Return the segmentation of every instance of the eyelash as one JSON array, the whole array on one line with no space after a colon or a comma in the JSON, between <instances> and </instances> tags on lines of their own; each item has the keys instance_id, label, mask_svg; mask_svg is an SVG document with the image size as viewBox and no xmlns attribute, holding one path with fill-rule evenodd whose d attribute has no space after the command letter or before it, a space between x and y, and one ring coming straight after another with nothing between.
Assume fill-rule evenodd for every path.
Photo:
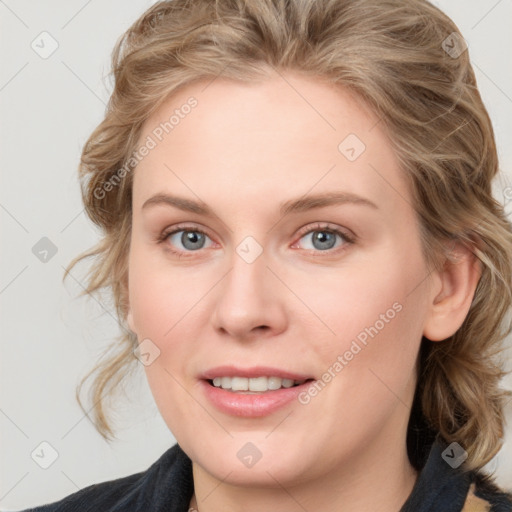
<instances>
[{"instance_id":1,"label":"eyelash","mask_svg":"<svg viewBox=\"0 0 512 512\"><path fill-rule=\"evenodd\" d=\"M357 239L355 235L350 235L345 231L338 228L332 227L328 224L324 223L317 223L316 225L308 226L299 232L298 241L306 235L313 232L326 232L337 235L344 240L344 244L340 247L329 249L323 251L319 250L305 250L312 251L315 257L321 256L326 254L331 255L338 254L346 250L351 245L355 244ZM211 239L207 232L196 226L186 225L179 225L169 229L165 229L157 238L157 244L163 244L172 235L182 231L200 233ZM201 250L195 251L188 251L174 250L169 244L165 249L180 257L191 257L194 252L198 252Z\"/></svg>"}]
</instances>

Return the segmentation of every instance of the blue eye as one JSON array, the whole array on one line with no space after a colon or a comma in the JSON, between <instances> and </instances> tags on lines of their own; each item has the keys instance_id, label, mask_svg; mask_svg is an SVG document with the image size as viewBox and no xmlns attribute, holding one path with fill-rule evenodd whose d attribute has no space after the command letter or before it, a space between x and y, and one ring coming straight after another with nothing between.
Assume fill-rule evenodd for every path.
<instances>
[{"instance_id":1,"label":"blue eye","mask_svg":"<svg viewBox=\"0 0 512 512\"><path fill-rule=\"evenodd\" d=\"M182 230L184 229L167 234L165 238L174 246L178 246L179 250L194 251L205 248L207 241L212 241L206 234L196 229L192 230ZM179 247L180 242L183 247Z\"/></svg>"},{"instance_id":2,"label":"blue eye","mask_svg":"<svg viewBox=\"0 0 512 512\"><path fill-rule=\"evenodd\" d=\"M299 240L306 240L306 245L310 245L302 248L309 250L325 251L337 248L341 245L352 242L344 233L334 229L316 229L309 232Z\"/></svg>"},{"instance_id":3,"label":"blue eye","mask_svg":"<svg viewBox=\"0 0 512 512\"><path fill-rule=\"evenodd\" d=\"M315 249L322 250L326 250L331 249L335 246L336 242L336 235L333 233L325 231L315 231L305 236L310 237L311 244Z\"/></svg>"}]
</instances>

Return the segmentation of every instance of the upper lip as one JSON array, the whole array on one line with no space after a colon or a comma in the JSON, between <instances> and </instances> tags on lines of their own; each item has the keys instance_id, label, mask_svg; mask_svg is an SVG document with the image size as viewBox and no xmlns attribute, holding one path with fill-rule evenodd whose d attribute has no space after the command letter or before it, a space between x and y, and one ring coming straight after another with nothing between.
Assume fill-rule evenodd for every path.
<instances>
[{"instance_id":1,"label":"upper lip","mask_svg":"<svg viewBox=\"0 0 512 512\"><path fill-rule=\"evenodd\" d=\"M242 377L251 378L263 376L271 377L279 377L283 379L289 379L297 381L307 380L314 378L310 375L302 374L273 367L261 366L256 366L244 368L232 366L219 366L207 370L200 375L200 379L211 380L217 377Z\"/></svg>"}]
</instances>

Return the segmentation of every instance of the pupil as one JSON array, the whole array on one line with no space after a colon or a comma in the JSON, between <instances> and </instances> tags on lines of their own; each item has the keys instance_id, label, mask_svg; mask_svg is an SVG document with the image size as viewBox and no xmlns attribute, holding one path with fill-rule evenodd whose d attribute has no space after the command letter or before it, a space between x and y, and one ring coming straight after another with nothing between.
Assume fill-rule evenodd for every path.
<instances>
[{"instance_id":1,"label":"pupil","mask_svg":"<svg viewBox=\"0 0 512 512\"><path fill-rule=\"evenodd\" d=\"M333 247L335 243L335 238L334 234L326 231L316 231L313 237L313 244L314 244L317 249L329 249ZM317 244L315 245L315 241Z\"/></svg>"}]
</instances>

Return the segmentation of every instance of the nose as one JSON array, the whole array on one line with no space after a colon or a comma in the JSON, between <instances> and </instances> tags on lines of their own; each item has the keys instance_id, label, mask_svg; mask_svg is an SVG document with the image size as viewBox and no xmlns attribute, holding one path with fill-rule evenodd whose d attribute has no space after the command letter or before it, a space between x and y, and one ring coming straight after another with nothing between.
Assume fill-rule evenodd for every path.
<instances>
[{"instance_id":1,"label":"nose","mask_svg":"<svg viewBox=\"0 0 512 512\"><path fill-rule=\"evenodd\" d=\"M275 276L267 267L267 260L264 252L254 261L249 263L237 254L233 254L232 267L218 286L216 303L212 317L213 326L220 333L241 341L262 337L269 337L274 336L284 331L287 325L287 319L283 293Z\"/></svg>"}]
</instances>

